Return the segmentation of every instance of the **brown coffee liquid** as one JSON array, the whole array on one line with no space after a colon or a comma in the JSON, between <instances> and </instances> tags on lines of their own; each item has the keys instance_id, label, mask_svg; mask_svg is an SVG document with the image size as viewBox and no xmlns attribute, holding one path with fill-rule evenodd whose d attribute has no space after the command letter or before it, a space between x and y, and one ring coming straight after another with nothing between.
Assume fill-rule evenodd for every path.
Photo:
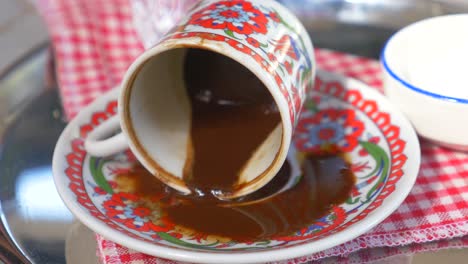
<instances>
[{"instance_id":1,"label":"brown coffee liquid","mask_svg":"<svg viewBox=\"0 0 468 264\"><path fill-rule=\"evenodd\" d=\"M197 190L197 193L230 192L234 190L242 169L255 151L281 121L280 115L276 108L275 103L270 93L260 80L250 71L235 61L222 55L209 51L197 49L189 49L186 58L184 71L185 75L185 81L192 108L191 141L191 151L192 157L187 159L184 171L184 180L191 189Z\"/></svg>"},{"instance_id":2,"label":"brown coffee liquid","mask_svg":"<svg viewBox=\"0 0 468 264\"><path fill-rule=\"evenodd\" d=\"M184 196L163 184L140 166L127 175L118 175L117 180L120 191L136 193L150 202L149 208L160 211L156 215L161 215L177 225L200 234L221 236L239 241L267 240L276 237L289 235L313 223L319 218L327 214L333 206L346 200L355 182L355 178L343 155L310 155L302 161L302 177L298 183L289 190L276 194L288 181L291 175L291 166L286 162L277 175L265 186L251 195L232 201L220 201L210 194L212 190L230 191L234 188L240 171L255 149L261 144L280 121L280 117L271 96L261 82L250 72L236 62L215 53L201 50L190 50L187 55L185 73L186 82L192 105L192 129L193 159L187 162L185 179L191 188L196 189L193 195Z\"/></svg>"},{"instance_id":3,"label":"brown coffee liquid","mask_svg":"<svg viewBox=\"0 0 468 264\"><path fill-rule=\"evenodd\" d=\"M196 196L183 196L167 187L140 166L136 167L130 174L117 176L117 182L121 191L132 192L153 201L150 197L158 196L164 198L158 200L156 208L161 211L156 215L162 215L166 217L172 222L184 228L189 232L195 231L200 234L215 235L240 241L267 240L276 237L287 236L312 224L318 219L327 214L334 205L340 204L347 199L355 183L355 177L343 155L310 155L302 163L302 178L295 186L288 190L266 199L262 199L282 188L289 178L291 172L290 165L286 162L275 178L260 190L249 196L242 198L243 205L235 202L223 202L215 199L209 200Z\"/></svg>"}]
</instances>

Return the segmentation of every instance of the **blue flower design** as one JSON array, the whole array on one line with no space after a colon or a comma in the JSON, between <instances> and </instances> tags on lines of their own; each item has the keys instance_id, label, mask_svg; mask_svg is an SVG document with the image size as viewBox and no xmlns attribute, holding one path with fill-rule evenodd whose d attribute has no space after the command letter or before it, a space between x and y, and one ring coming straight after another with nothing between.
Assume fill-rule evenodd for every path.
<instances>
[{"instance_id":1,"label":"blue flower design","mask_svg":"<svg viewBox=\"0 0 468 264\"><path fill-rule=\"evenodd\" d=\"M309 132L308 134L309 138L309 142L307 142L308 146L316 145L329 144L336 144L344 138L345 134L344 128L341 124L333 122L326 123L321 123L317 125L309 125Z\"/></svg>"},{"instance_id":2,"label":"blue flower design","mask_svg":"<svg viewBox=\"0 0 468 264\"><path fill-rule=\"evenodd\" d=\"M249 35L254 33L265 34L267 33L267 27L268 21L267 17L258 7L254 6L249 1L222 1L215 4L212 4L192 15L192 16L188 24L201 26L206 28L219 29L245 35Z\"/></svg>"},{"instance_id":3,"label":"blue flower design","mask_svg":"<svg viewBox=\"0 0 468 264\"><path fill-rule=\"evenodd\" d=\"M362 134L364 130L364 126L363 122L359 120L353 110L335 109L330 108L319 111L312 116L302 118L299 122L296 129L295 143L297 148L302 151L320 151L325 148L329 150L339 150L345 152L351 152L359 143L359 138Z\"/></svg>"}]
</instances>

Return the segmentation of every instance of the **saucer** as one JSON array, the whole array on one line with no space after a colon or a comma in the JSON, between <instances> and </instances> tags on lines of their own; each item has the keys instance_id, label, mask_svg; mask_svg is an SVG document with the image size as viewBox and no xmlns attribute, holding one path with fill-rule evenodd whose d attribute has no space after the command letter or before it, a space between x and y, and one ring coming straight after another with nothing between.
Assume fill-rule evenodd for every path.
<instances>
[{"instance_id":1,"label":"saucer","mask_svg":"<svg viewBox=\"0 0 468 264\"><path fill-rule=\"evenodd\" d=\"M53 170L55 183L61 197L67 206L80 221L94 231L119 244L147 254L169 259L190 262L219 263L244 263L277 261L306 255L321 251L348 241L368 231L389 216L403 201L410 191L416 179L420 163L420 150L417 136L407 119L380 94L359 81L319 70L315 87L308 92L308 97L295 131L293 142L297 152L319 152L331 147L346 153L356 177L356 183L347 201L332 208L329 213L307 227L292 234L267 241L251 241L244 243L208 236L181 233L176 223L170 223L154 209L150 209L135 205L139 198L135 195L116 191L114 181L120 172L129 169L134 161L132 155L128 152L103 159L92 157L84 150L84 138L94 127L115 114L117 110L118 88L102 96L82 111L64 130L57 143L53 159Z\"/></svg>"}]
</instances>

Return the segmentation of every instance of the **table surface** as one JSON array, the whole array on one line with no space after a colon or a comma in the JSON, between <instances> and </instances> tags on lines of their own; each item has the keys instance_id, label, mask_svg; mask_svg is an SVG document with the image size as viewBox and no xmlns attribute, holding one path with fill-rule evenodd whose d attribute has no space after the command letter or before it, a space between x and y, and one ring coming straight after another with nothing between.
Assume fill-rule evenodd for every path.
<instances>
[{"instance_id":1,"label":"table surface","mask_svg":"<svg viewBox=\"0 0 468 264\"><path fill-rule=\"evenodd\" d=\"M14 87L14 82L0 81L0 97L14 89L16 97L9 98L8 102L0 102L0 132L3 136L14 127L15 131L30 131L44 122L53 126L47 129L56 134L32 139L28 134L15 134L13 138L18 141L2 142L2 149L9 146L10 151L17 150L23 155L27 152L21 152L21 147L26 145L30 149L38 149L45 154L42 160L35 158L36 165L50 163L49 157L53 149L54 141L65 124L60 119L60 108L56 91L51 87L46 87L41 83L34 83L32 78L29 85L24 87ZM36 47L43 45L47 40L47 30L35 11L31 1L25 0L0 0L0 72L4 72L21 57ZM345 46L341 46L330 40L336 31L330 30L334 25L325 23L315 24L311 20L317 30L313 38L320 46L337 49L371 57L376 57L383 42L393 31L370 27L364 23L358 27L345 27L340 33L349 43ZM37 263L63 263L65 259L65 251L64 246L65 234L72 225L73 219L56 195L55 189L50 189L49 199L55 202L58 207L55 212L61 217L56 224L52 223L56 232L51 236L57 236L57 241L48 245L34 245L34 241L24 241L22 246L31 247L37 247L37 252L44 251L57 252L51 255L49 259L39 256L28 256ZM400 257L384 263L423 263L427 264L436 263L466 263L468 256L468 250L447 250L434 253L419 254L413 257ZM427 0L412 0L413 4L426 1L416 11L412 9L411 13L400 13L399 23L405 24L428 15L428 11L432 15L446 12L443 2L448 2L455 5L468 6L468 0L450 0L434 1L426 11ZM0 232L0 256L5 256L13 263L18 263L19 259L12 254L5 251L9 242ZM43 74L43 68L47 60L46 52L42 51L36 56L36 69L42 69L37 73L28 72L28 67L23 69L25 74ZM52 186L50 173L46 170L42 176L48 187ZM385 20L385 14L376 15L370 23L377 24ZM366 38L367 34L373 34L373 40L363 47L362 38ZM36 226L32 233L39 237L47 235ZM350 16L349 10L346 17L351 17L353 23L366 22L357 17ZM0 184L6 168L0 169ZM23 175L27 175L27 166L23 166ZM39 223L46 227L50 227L50 223ZM31 97L36 100L26 103ZM40 105L33 105L40 99ZM21 113L19 120L15 113ZM19 106L23 105L28 105L25 109ZM390 28L401 26L394 24ZM39 81L44 78L36 76ZM39 144L31 147L31 143ZM292 3L291 8L297 8ZM34 91L34 86L40 86ZM399 0L394 2L405 3ZM23 84L28 84L27 79ZM457 12L457 9L449 11ZM23 114L29 110L29 114ZM335 11L330 8L329 12Z\"/></svg>"}]
</instances>

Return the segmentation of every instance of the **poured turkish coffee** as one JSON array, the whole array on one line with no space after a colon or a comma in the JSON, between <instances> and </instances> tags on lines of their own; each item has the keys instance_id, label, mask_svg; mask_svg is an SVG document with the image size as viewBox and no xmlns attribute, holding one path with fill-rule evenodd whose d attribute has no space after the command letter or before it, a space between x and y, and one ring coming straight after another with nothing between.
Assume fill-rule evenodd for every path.
<instances>
[{"instance_id":1,"label":"poured turkish coffee","mask_svg":"<svg viewBox=\"0 0 468 264\"><path fill-rule=\"evenodd\" d=\"M137 206L142 204L155 211L150 217L158 224L177 225L177 232L189 235L213 236L232 239L239 242L263 241L291 235L309 226L328 213L334 206L342 203L348 198L355 183L355 178L350 165L343 153L299 153L297 157L290 157L271 181L254 193L228 201L218 199L216 192L229 192L235 189L239 182L239 175L253 153L282 120L273 99L267 89L255 75L235 61L221 55L203 50L192 49L187 52L184 71L186 85L190 100L192 112L189 151L188 159L184 169L184 180L194 192L186 195L169 188L139 165L135 166L130 172L118 175L116 179L117 190L136 194L140 199ZM301 176L291 188L280 192L293 175L293 159L299 163Z\"/></svg>"},{"instance_id":2,"label":"poured turkish coffee","mask_svg":"<svg viewBox=\"0 0 468 264\"><path fill-rule=\"evenodd\" d=\"M167 187L140 166L136 166L127 174L117 175L116 182L120 191L133 193L148 200L157 213L153 214L179 226L181 232L194 233L217 236L233 239L239 242L268 240L290 235L312 224L325 215L336 205L343 203L348 198L355 183L355 178L350 165L341 153L331 154L310 154L301 161L302 176L296 185L290 189L280 193L278 192L286 183L291 175L291 166L287 161L276 176L265 186L256 192L234 201L222 202L213 197L209 198L193 195L185 196Z\"/></svg>"}]
</instances>

